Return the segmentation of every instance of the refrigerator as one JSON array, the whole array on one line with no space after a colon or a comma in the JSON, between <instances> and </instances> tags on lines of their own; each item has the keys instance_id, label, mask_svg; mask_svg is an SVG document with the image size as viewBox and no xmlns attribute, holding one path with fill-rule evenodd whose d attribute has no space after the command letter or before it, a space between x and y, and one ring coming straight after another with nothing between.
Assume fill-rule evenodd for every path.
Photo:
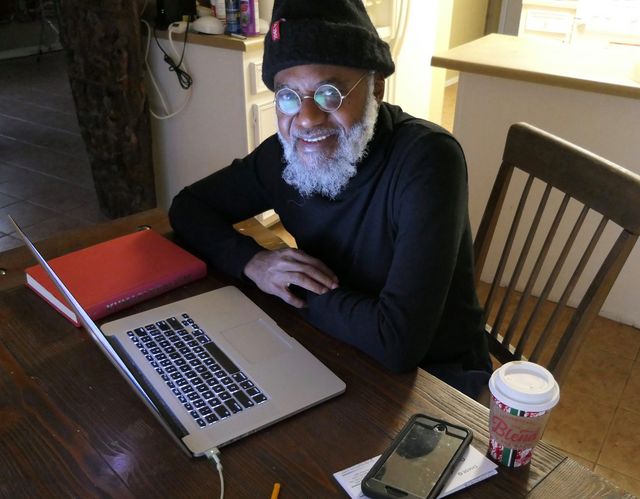
<instances>
[{"instance_id":1,"label":"refrigerator","mask_svg":"<svg viewBox=\"0 0 640 499\"><path fill-rule=\"evenodd\" d=\"M605 46L611 44L640 46L640 0L568 0L553 2L538 0L522 0L522 6L518 32L519 36L548 39L573 44L590 44L594 46Z\"/></svg>"}]
</instances>

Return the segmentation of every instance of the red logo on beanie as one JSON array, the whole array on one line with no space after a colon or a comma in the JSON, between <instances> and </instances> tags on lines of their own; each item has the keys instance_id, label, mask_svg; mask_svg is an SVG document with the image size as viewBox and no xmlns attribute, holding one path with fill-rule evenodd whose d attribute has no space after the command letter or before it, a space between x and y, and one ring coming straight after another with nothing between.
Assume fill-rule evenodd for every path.
<instances>
[{"instance_id":1,"label":"red logo on beanie","mask_svg":"<svg viewBox=\"0 0 640 499\"><path fill-rule=\"evenodd\" d=\"M287 20L283 18L276 21L272 24L271 31L271 35L272 41L278 41L280 38L280 25L281 21L285 21Z\"/></svg>"}]
</instances>

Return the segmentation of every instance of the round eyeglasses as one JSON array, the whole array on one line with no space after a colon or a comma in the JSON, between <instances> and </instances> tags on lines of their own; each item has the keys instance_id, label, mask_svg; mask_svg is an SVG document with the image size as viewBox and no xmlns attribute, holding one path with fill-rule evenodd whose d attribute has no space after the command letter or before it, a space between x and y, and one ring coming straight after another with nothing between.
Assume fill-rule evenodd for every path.
<instances>
[{"instance_id":1,"label":"round eyeglasses","mask_svg":"<svg viewBox=\"0 0 640 499\"><path fill-rule=\"evenodd\" d=\"M302 105L302 100L307 99L313 99L317 106L324 112L334 112L339 109L343 101L358 85L370 72L367 72L361 76L353 86L343 96L338 88L331 84L321 84L315 91L313 95L300 96L296 91L286 87L277 91L275 95L275 101L277 108L281 113L291 116L298 114Z\"/></svg>"}]
</instances>

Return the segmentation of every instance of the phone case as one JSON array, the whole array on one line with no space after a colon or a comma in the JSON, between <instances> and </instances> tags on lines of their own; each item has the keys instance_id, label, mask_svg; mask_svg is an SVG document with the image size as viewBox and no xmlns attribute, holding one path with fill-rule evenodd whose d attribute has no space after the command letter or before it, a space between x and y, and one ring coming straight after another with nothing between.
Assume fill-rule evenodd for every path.
<instances>
[{"instance_id":1,"label":"phone case","mask_svg":"<svg viewBox=\"0 0 640 499\"><path fill-rule=\"evenodd\" d=\"M369 497L373 499L427 499L436 498L455 467L461 456L472 440L472 432L468 428L422 414L415 414L409 420L376 462L361 482L362 491ZM425 432L433 432L434 437L437 433L442 433L454 440L459 440L457 448L446 464L440 471L437 479L426 495L416 495L398 488L397 484L389 484L375 477L381 468L387 464L390 457L401 445L405 446L404 457L419 457L430 453L434 450L417 449L424 454L417 453L413 456L407 456L406 448L411 442L404 442L404 438L413 430L415 431L416 424L420 427L432 427Z\"/></svg>"}]
</instances>

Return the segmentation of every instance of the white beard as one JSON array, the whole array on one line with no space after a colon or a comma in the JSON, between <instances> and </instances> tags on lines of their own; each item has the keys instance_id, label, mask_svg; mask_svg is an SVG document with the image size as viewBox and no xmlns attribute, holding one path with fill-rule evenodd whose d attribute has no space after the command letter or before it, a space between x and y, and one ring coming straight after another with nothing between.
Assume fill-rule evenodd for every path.
<instances>
[{"instance_id":1,"label":"white beard","mask_svg":"<svg viewBox=\"0 0 640 499\"><path fill-rule=\"evenodd\" d=\"M357 163L366 156L368 145L373 136L378 113L379 105L373 94L373 77L369 77L369 94L366 102L362 120L354 125L347 133L342 129L316 129L302 133L293 134L289 140L285 139L278 130L278 136L283 147L285 159L287 164L282 173L282 177L286 183L294 187L304 197L309 197L315 193L334 199L345 187L350 179L357 173ZM300 157L295 148L295 140L307 134L317 135L338 133L338 145L332 157L322 153L312 154L306 154L304 159Z\"/></svg>"}]
</instances>

